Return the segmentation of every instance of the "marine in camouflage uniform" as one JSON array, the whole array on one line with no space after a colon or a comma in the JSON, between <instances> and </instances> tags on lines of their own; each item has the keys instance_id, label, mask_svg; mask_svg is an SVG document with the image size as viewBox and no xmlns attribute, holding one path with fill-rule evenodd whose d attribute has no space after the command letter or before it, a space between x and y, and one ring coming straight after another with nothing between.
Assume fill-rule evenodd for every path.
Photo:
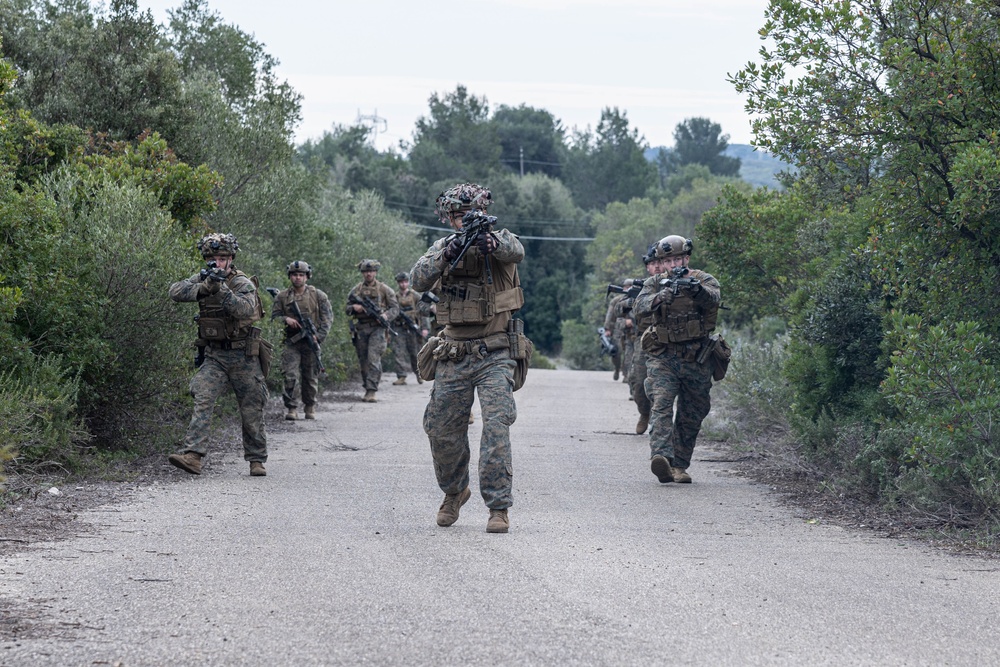
<instances>
[{"instance_id":1,"label":"marine in camouflage uniform","mask_svg":"<svg viewBox=\"0 0 1000 667\"><path fill-rule=\"evenodd\" d=\"M614 368L613 379L615 381L619 380L622 366L622 352L620 336L621 327L618 326L619 317L615 313L615 305L624 298L624 295L616 295L610 299L606 313L605 321L603 326L606 333L615 346L615 351L611 356Z\"/></svg>"},{"instance_id":2,"label":"marine in camouflage uniform","mask_svg":"<svg viewBox=\"0 0 1000 667\"><path fill-rule=\"evenodd\" d=\"M283 403L287 411L286 420L295 420L298 416L297 409L301 400L306 419L315 419L315 409L319 388L319 361L294 313L292 302L296 303L302 316L311 320L316 332L316 344L321 345L328 334L333 320L332 309L328 296L322 291L306 283L312 276L312 267L304 261L298 260L288 264L287 273L293 286L279 292L274 299L271 311L271 319L283 321L285 337L281 360L281 368L284 380Z\"/></svg>"},{"instance_id":3,"label":"marine in camouflage uniform","mask_svg":"<svg viewBox=\"0 0 1000 667\"><path fill-rule=\"evenodd\" d=\"M689 239L673 235L660 240L655 251L656 259L663 259L659 274L646 281L634 307L639 316L652 316L652 324L643 335L640 344L647 354L646 392L652 399L652 425L650 433L651 469L661 483L674 482L691 483L691 477L687 472L702 422L709 412L713 370L711 362L698 363L697 358L703 347L710 345L709 336L715 328L721 297L719 282L705 271L687 269L693 246ZM677 276L672 271L683 268L687 275ZM675 397L677 401L676 416L674 412Z\"/></svg>"},{"instance_id":4,"label":"marine in camouflage uniform","mask_svg":"<svg viewBox=\"0 0 1000 667\"><path fill-rule=\"evenodd\" d=\"M211 267L169 286L169 297L178 302L198 302L199 339L195 343L205 355L189 386L194 400L194 409L181 452L169 456L170 463L192 474L200 474L210 432L214 402L230 388L234 391L241 413L244 459L250 462L250 475L261 476L266 474L263 464L267 459L267 441L264 419L264 408L268 399L268 390L259 359L261 330L253 326L264 314L254 283L242 272L232 267L239 245L231 234L211 234L198 241L198 248Z\"/></svg>"},{"instance_id":5,"label":"marine in camouflage uniform","mask_svg":"<svg viewBox=\"0 0 1000 667\"><path fill-rule=\"evenodd\" d=\"M524 248L516 236L505 229L481 234L454 269L450 267L462 247L455 233L434 243L410 271L414 288L433 291L441 300L437 305L437 319L445 325L440 340L434 338L427 344L436 344L434 357L438 360L433 390L422 423L429 438L437 481L445 496L437 517L438 526L451 526L458 518L460 508L470 497L469 480L470 450L467 425L477 389L483 420L478 469L480 493L490 513L486 532L507 533L509 525L508 509L512 504L512 460L509 430L517 415L513 394L515 362L511 354L506 333L514 312L524 304L517 268L524 257ZM437 198L437 214L457 231L463 227L463 214L475 210L484 212L491 201L490 191L475 184L461 184L448 189ZM492 285L486 280L489 265Z\"/></svg>"},{"instance_id":6,"label":"marine in camouflage uniform","mask_svg":"<svg viewBox=\"0 0 1000 667\"><path fill-rule=\"evenodd\" d=\"M404 271L395 276L399 289L396 294L400 315L394 323L394 327L398 334L390 340L396 364L396 385L405 385L407 372L416 373L418 385L424 383L417 370L417 353L424 339L428 336L429 330L427 318L421 311L421 293L411 289L409 285L409 277ZM416 332L403 318L404 314L417 329Z\"/></svg>"},{"instance_id":7,"label":"marine in camouflage uniform","mask_svg":"<svg viewBox=\"0 0 1000 667\"><path fill-rule=\"evenodd\" d=\"M381 358L385 351L387 330L360 305L349 303L352 296L361 299L367 297L380 312L386 322L392 322L398 315L398 306L394 291L386 284L377 280L376 276L381 264L377 260L365 259L359 263L358 268L364 279L349 292L346 313L357 319L352 328L354 343L358 358L362 376L362 383L366 392L362 400L366 402L376 402L376 395L382 373Z\"/></svg>"},{"instance_id":8,"label":"marine in camouflage uniform","mask_svg":"<svg viewBox=\"0 0 1000 667\"><path fill-rule=\"evenodd\" d=\"M626 308L633 319L633 350L631 363L628 367L628 382L633 400L639 413L639 419L636 426L636 433L641 435L646 432L649 423L652 406L651 402L646 392L645 383L647 375L647 355L638 343L641 337L651 324L652 319L650 315L640 316L635 312L634 299L624 299L619 303L619 307L624 316ZM661 261L654 256L656 243L652 243L642 259L650 276L657 275Z\"/></svg>"},{"instance_id":9,"label":"marine in camouflage uniform","mask_svg":"<svg viewBox=\"0 0 1000 667\"><path fill-rule=\"evenodd\" d=\"M616 327L620 327L619 347L622 361L623 381L627 383L630 382L631 367L634 355L635 327L634 317L632 313L633 300L629 299L625 294L616 307ZM623 288L628 289L633 285L633 279L628 279L623 282Z\"/></svg>"}]
</instances>

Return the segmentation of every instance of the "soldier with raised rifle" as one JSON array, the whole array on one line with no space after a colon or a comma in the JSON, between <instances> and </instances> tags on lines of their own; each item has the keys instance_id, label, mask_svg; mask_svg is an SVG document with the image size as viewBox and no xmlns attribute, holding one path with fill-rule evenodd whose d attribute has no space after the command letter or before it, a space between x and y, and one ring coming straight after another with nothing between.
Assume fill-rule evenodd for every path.
<instances>
[{"instance_id":1,"label":"soldier with raised rifle","mask_svg":"<svg viewBox=\"0 0 1000 667\"><path fill-rule=\"evenodd\" d=\"M377 279L377 272L382 267L378 260L364 259L357 266L364 279L351 289L348 295L346 313L356 319L352 328L353 340L359 361L365 393L361 400L374 403L382 373L381 358L386 349L386 334L397 335L390 323L398 317L399 309L394 291L387 285Z\"/></svg>"}]
</instances>

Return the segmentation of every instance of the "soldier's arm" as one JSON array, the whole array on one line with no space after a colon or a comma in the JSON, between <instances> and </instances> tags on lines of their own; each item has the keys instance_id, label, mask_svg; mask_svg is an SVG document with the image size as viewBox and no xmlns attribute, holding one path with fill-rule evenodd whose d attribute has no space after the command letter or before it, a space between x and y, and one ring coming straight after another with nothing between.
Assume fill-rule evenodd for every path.
<instances>
[{"instance_id":1,"label":"soldier's arm","mask_svg":"<svg viewBox=\"0 0 1000 667\"><path fill-rule=\"evenodd\" d=\"M422 291L431 289L440 277L448 263L443 256L447 241L450 237L446 237L435 242L416 263L411 270L411 284L414 289Z\"/></svg>"},{"instance_id":2,"label":"soldier's arm","mask_svg":"<svg viewBox=\"0 0 1000 667\"><path fill-rule=\"evenodd\" d=\"M186 279L173 283L169 288L168 293L171 299L177 302L194 302L206 297L211 293L208 289L208 285L200 279L200 274L196 274Z\"/></svg>"},{"instance_id":3,"label":"soldier's arm","mask_svg":"<svg viewBox=\"0 0 1000 667\"><path fill-rule=\"evenodd\" d=\"M282 297L284 295L284 291L280 292L274 297L271 310L271 320L280 320L284 321L285 315Z\"/></svg>"},{"instance_id":4,"label":"soldier's arm","mask_svg":"<svg viewBox=\"0 0 1000 667\"><path fill-rule=\"evenodd\" d=\"M506 229L502 229L495 233L499 240L497 248L491 253L496 260L505 263L520 263L524 258L525 253L524 248L517 236Z\"/></svg>"},{"instance_id":5,"label":"soldier's arm","mask_svg":"<svg viewBox=\"0 0 1000 667\"><path fill-rule=\"evenodd\" d=\"M250 319L255 318L257 302L256 290L252 282L246 278L239 278L233 281L233 288L229 286L227 282L223 282L220 290L223 294L221 306L228 315L238 319Z\"/></svg>"},{"instance_id":6,"label":"soldier's arm","mask_svg":"<svg viewBox=\"0 0 1000 667\"><path fill-rule=\"evenodd\" d=\"M609 304L603 326L605 330L610 332L613 326L615 319L615 306L617 302L614 298Z\"/></svg>"},{"instance_id":7,"label":"soldier's arm","mask_svg":"<svg viewBox=\"0 0 1000 667\"><path fill-rule=\"evenodd\" d=\"M642 317L650 315L655 308L652 303L659 291L658 276L652 276L645 281L641 292L636 298L633 308L634 314L638 317Z\"/></svg>"},{"instance_id":8,"label":"soldier's arm","mask_svg":"<svg viewBox=\"0 0 1000 667\"><path fill-rule=\"evenodd\" d=\"M398 318L400 311L399 305L394 291L387 286L384 286L383 294L386 301L387 307L383 314L388 322L392 322Z\"/></svg>"},{"instance_id":9,"label":"soldier's arm","mask_svg":"<svg viewBox=\"0 0 1000 667\"><path fill-rule=\"evenodd\" d=\"M319 310L317 329L317 337L320 344L326 338L332 325L333 319L332 307L329 298L324 292L317 290L317 294Z\"/></svg>"},{"instance_id":10,"label":"soldier's arm","mask_svg":"<svg viewBox=\"0 0 1000 667\"><path fill-rule=\"evenodd\" d=\"M693 296L694 300L701 306L706 307L718 306L721 302L721 287L717 280L712 276L704 272L698 272L701 274L699 277L701 289Z\"/></svg>"},{"instance_id":11,"label":"soldier's arm","mask_svg":"<svg viewBox=\"0 0 1000 667\"><path fill-rule=\"evenodd\" d=\"M347 298L348 300L346 304L345 313L348 315L355 315L356 313L354 306L354 304L350 303L350 298L355 295L355 290L356 289L352 288L349 293Z\"/></svg>"}]
</instances>

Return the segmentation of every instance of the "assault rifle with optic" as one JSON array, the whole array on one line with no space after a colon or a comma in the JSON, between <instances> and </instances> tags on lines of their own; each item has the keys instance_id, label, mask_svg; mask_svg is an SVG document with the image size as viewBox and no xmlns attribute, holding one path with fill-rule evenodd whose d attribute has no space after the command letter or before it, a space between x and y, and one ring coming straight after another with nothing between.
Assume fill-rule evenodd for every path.
<instances>
[{"instance_id":1,"label":"assault rifle with optic","mask_svg":"<svg viewBox=\"0 0 1000 667\"><path fill-rule=\"evenodd\" d=\"M695 278L684 278L689 272L688 267L676 266L671 271L671 277L662 279L658 282L662 289L670 289L675 298L682 288L690 288L699 286L701 281Z\"/></svg>"},{"instance_id":2,"label":"assault rifle with optic","mask_svg":"<svg viewBox=\"0 0 1000 667\"><path fill-rule=\"evenodd\" d=\"M618 351L617 347L608 335L604 327L602 327L597 330L599 335L602 348L601 354L612 356L616 355Z\"/></svg>"},{"instance_id":3,"label":"assault rifle with optic","mask_svg":"<svg viewBox=\"0 0 1000 667\"><path fill-rule=\"evenodd\" d=\"M484 211L478 209L467 212L462 219L462 228L454 233L454 236L460 239L462 246L460 251L451 262L450 268L454 270L458 263L469 249L476 241L480 234L485 233L492 236L499 245L499 237L492 231L497 221L497 217L486 215ZM484 257L486 274L488 284L492 284L492 276L489 262Z\"/></svg>"},{"instance_id":4,"label":"assault rifle with optic","mask_svg":"<svg viewBox=\"0 0 1000 667\"><path fill-rule=\"evenodd\" d=\"M366 296L360 298L354 294L350 294L348 298L348 303L354 305L360 305L369 316L377 321L379 325L386 329L394 336L398 336L398 333L395 331L376 305L372 302L370 298Z\"/></svg>"},{"instance_id":5,"label":"assault rifle with optic","mask_svg":"<svg viewBox=\"0 0 1000 667\"><path fill-rule=\"evenodd\" d=\"M643 287L644 279L634 279L629 289L622 286L612 284L608 284L606 292L606 298L612 293L624 294L633 299L639 295Z\"/></svg>"}]
</instances>

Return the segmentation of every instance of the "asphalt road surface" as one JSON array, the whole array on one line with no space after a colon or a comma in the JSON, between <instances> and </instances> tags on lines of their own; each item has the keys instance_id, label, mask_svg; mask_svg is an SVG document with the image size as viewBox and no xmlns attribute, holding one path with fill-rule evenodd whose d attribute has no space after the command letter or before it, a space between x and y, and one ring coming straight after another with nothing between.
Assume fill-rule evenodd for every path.
<instances>
[{"instance_id":1,"label":"asphalt road surface","mask_svg":"<svg viewBox=\"0 0 1000 667\"><path fill-rule=\"evenodd\" d=\"M473 474L473 496L452 528L437 528L434 517L441 500L420 418L432 385L393 386L388 374L375 404L360 403L358 392L321 403L317 421L302 421L271 435L267 478L251 478L240 452L212 452L203 476L176 473L177 481L142 488L126 501L92 510L81 519L92 528L70 539L44 543L0 559L0 605L31 628L24 636L0 642L1 665L768 665L1000 665L1000 564L825 525L780 504L769 489L734 474L722 450L706 442L695 451L691 485L659 484L649 470L647 437L634 435L635 407L610 373L533 370L517 398L519 416L513 428L515 498L509 535L486 534L487 515ZM470 438L477 444L481 421L477 402Z\"/></svg>"}]
</instances>

